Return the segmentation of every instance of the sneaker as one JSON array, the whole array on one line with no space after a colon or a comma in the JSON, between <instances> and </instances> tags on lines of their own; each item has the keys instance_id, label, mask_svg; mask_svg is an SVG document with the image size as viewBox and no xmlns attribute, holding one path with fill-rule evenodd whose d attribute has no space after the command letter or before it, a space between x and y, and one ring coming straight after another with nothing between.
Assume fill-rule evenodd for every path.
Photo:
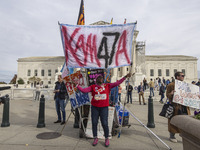
<instances>
[{"instance_id":1,"label":"sneaker","mask_svg":"<svg viewBox=\"0 0 200 150\"><path fill-rule=\"evenodd\" d=\"M61 125L65 124L65 121L64 121L60 123L62 124Z\"/></svg>"},{"instance_id":2,"label":"sneaker","mask_svg":"<svg viewBox=\"0 0 200 150\"><path fill-rule=\"evenodd\" d=\"M177 139L175 138L169 138L170 141L176 143L177 143Z\"/></svg>"},{"instance_id":3,"label":"sneaker","mask_svg":"<svg viewBox=\"0 0 200 150\"><path fill-rule=\"evenodd\" d=\"M107 137L105 140L105 147L108 147L109 145L109 139Z\"/></svg>"},{"instance_id":4,"label":"sneaker","mask_svg":"<svg viewBox=\"0 0 200 150\"><path fill-rule=\"evenodd\" d=\"M159 102L162 104L163 104L163 101L160 100Z\"/></svg>"},{"instance_id":5,"label":"sneaker","mask_svg":"<svg viewBox=\"0 0 200 150\"><path fill-rule=\"evenodd\" d=\"M53 123L61 123L61 120L58 120Z\"/></svg>"},{"instance_id":6,"label":"sneaker","mask_svg":"<svg viewBox=\"0 0 200 150\"><path fill-rule=\"evenodd\" d=\"M91 145L96 146L98 143L98 138L94 138L93 144Z\"/></svg>"}]
</instances>

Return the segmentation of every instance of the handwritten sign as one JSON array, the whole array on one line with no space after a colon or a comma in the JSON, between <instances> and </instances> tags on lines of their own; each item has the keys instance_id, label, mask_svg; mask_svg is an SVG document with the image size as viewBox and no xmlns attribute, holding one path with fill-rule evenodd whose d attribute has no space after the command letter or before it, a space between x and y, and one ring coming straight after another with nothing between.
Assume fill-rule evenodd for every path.
<instances>
[{"instance_id":1,"label":"handwritten sign","mask_svg":"<svg viewBox=\"0 0 200 150\"><path fill-rule=\"evenodd\" d=\"M78 71L75 73L65 77L64 79L65 83L68 93L71 104L73 108L76 108L81 106L90 102L90 99L88 93L83 93L79 91L77 92L74 91L77 91L77 88L72 85L71 82L72 81L76 84L78 84L83 87L87 87L87 85L84 75L79 71Z\"/></svg>"},{"instance_id":2,"label":"handwritten sign","mask_svg":"<svg viewBox=\"0 0 200 150\"><path fill-rule=\"evenodd\" d=\"M112 68L116 67L127 66L131 64L131 53L133 36L135 25L135 23L128 23L130 24L116 25L94 26L95 25L88 26L72 25L60 24L61 36L65 55L66 63L67 67L78 68Z\"/></svg>"},{"instance_id":3,"label":"handwritten sign","mask_svg":"<svg viewBox=\"0 0 200 150\"><path fill-rule=\"evenodd\" d=\"M173 102L186 106L198 109L200 109L200 100L198 96L199 96L199 87L195 85L186 83L178 80L175 80L175 90L176 92L174 93Z\"/></svg>"},{"instance_id":4,"label":"handwritten sign","mask_svg":"<svg viewBox=\"0 0 200 150\"><path fill-rule=\"evenodd\" d=\"M88 77L89 86L96 83L96 78L100 75L102 75L104 78L104 69L87 69L87 73Z\"/></svg>"}]
</instances>

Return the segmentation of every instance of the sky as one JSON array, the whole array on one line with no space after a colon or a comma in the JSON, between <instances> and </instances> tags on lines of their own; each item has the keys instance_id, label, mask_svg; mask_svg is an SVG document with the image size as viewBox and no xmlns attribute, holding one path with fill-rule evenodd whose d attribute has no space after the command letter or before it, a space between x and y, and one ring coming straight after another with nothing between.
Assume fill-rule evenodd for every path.
<instances>
[{"instance_id":1,"label":"sky","mask_svg":"<svg viewBox=\"0 0 200 150\"><path fill-rule=\"evenodd\" d=\"M146 55L185 55L200 58L200 4L199 0L84 0L85 14L85 25L100 21L110 22L113 17L113 24L123 24L125 17L128 23L137 21L137 29L139 33L136 41L146 41ZM19 58L37 56L64 56L59 30L58 21L61 23L76 25L77 22L80 5L81 0L11 0L1 0L0 3L0 81L5 81L9 82L17 71L17 59ZM198 71L200 71L200 60L198 60Z\"/></svg>"}]
</instances>

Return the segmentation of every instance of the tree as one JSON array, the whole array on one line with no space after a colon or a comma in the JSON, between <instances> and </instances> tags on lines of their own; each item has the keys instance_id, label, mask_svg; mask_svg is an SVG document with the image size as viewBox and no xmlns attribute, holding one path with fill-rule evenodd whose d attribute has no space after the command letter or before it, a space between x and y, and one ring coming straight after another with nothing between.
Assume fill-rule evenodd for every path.
<instances>
[{"instance_id":1,"label":"tree","mask_svg":"<svg viewBox=\"0 0 200 150\"><path fill-rule=\"evenodd\" d=\"M19 78L18 82L17 80L18 84L24 84L24 80L21 78Z\"/></svg>"}]
</instances>

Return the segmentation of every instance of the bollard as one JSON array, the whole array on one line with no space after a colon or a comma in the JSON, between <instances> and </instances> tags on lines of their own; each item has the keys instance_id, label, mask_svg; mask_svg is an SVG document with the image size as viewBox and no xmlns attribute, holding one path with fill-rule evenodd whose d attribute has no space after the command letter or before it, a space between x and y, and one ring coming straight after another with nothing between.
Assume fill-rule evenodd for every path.
<instances>
[{"instance_id":1,"label":"bollard","mask_svg":"<svg viewBox=\"0 0 200 150\"><path fill-rule=\"evenodd\" d=\"M3 100L4 106L3 111L3 115L1 127L6 127L10 126L9 119L9 102L10 98L9 100L9 95L6 95L4 99Z\"/></svg>"},{"instance_id":2,"label":"bollard","mask_svg":"<svg viewBox=\"0 0 200 150\"><path fill-rule=\"evenodd\" d=\"M39 112L38 121L37 128L41 128L45 127L45 100L44 95L41 95L40 101Z\"/></svg>"},{"instance_id":3,"label":"bollard","mask_svg":"<svg viewBox=\"0 0 200 150\"><path fill-rule=\"evenodd\" d=\"M79 120L80 120L78 108L76 108L75 111L75 116L74 123L73 127L75 128L79 128Z\"/></svg>"},{"instance_id":4,"label":"bollard","mask_svg":"<svg viewBox=\"0 0 200 150\"><path fill-rule=\"evenodd\" d=\"M151 128L155 128L154 119L153 106L153 100L151 96L149 96L148 103L148 120L147 127Z\"/></svg>"}]
</instances>

